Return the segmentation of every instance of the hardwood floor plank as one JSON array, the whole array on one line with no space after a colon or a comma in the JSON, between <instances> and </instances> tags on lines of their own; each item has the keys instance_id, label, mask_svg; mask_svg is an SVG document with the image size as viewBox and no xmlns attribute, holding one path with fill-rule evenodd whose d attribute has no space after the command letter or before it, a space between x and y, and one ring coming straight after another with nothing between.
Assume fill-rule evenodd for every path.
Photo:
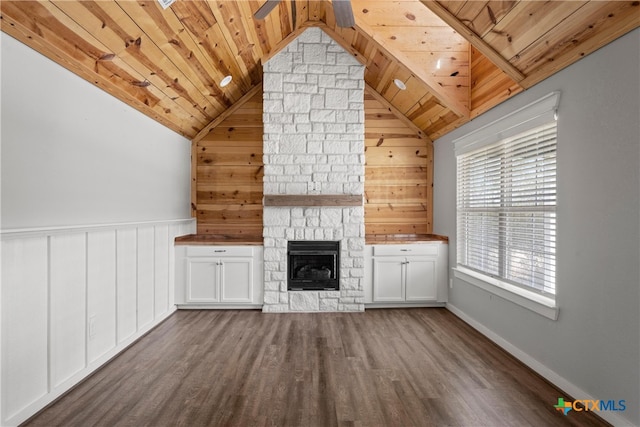
<instances>
[{"instance_id":1,"label":"hardwood floor plank","mask_svg":"<svg viewBox=\"0 0 640 427\"><path fill-rule=\"evenodd\" d=\"M476 426L606 426L605 422L588 411L564 416L553 408L559 396L570 398L443 308L369 310L363 313L318 313L264 314L258 311L179 311L66 395L27 422L25 426L154 426Z\"/></svg>"}]
</instances>

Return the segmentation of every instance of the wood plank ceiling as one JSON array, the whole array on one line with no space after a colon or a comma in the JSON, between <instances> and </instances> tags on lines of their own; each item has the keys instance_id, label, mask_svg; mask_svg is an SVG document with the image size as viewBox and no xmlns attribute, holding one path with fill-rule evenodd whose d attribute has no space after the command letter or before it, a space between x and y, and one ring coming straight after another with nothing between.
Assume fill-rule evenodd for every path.
<instances>
[{"instance_id":1,"label":"wood plank ceiling","mask_svg":"<svg viewBox=\"0 0 640 427\"><path fill-rule=\"evenodd\" d=\"M80 1L76 0L12 1L3 0L0 4L2 30L145 114L188 138L194 138L243 96L262 82L262 63L309 26L320 26L366 66L365 79L368 85L432 139L439 137L513 95L531 86L640 25L640 1L486 1L352 0L356 24L353 28L337 28L330 1L282 1L265 20L254 20L253 15L264 1L178 0L164 11L155 0ZM234 78L224 89L219 83L227 74ZM408 90L399 90L393 79L402 81Z\"/></svg>"}]
</instances>

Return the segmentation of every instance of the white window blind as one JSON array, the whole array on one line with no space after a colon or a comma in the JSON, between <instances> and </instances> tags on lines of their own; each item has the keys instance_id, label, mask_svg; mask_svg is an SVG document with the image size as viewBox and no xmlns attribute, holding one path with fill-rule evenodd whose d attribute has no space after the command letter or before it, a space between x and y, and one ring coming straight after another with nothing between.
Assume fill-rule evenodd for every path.
<instances>
[{"instance_id":1,"label":"white window blind","mask_svg":"<svg viewBox=\"0 0 640 427\"><path fill-rule=\"evenodd\" d=\"M485 143L479 144L473 134L465 137L463 153L457 156L457 261L459 266L464 267L507 283L549 295L555 295L556 251L556 133L555 107L558 99L556 94L555 102L547 103L544 114L540 114L540 106L533 117L527 116L523 108L512 114L518 117L517 123L508 126L507 133L483 128L475 136L484 135ZM499 126L508 122L508 117L489 126Z\"/></svg>"}]
</instances>

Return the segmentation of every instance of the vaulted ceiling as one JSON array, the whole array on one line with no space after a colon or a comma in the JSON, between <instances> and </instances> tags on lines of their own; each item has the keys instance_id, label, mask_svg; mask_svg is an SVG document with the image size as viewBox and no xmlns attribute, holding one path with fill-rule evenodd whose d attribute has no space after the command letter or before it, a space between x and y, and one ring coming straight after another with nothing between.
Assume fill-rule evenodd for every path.
<instances>
[{"instance_id":1,"label":"vaulted ceiling","mask_svg":"<svg viewBox=\"0 0 640 427\"><path fill-rule=\"evenodd\" d=\"M331 2L303 0L283 1L262 21L252 17L264 0L210 0L204 1L178 0L165 11L155 0L78 1L74 0L27 1L4 1L0 2L2 30L143 113L188 138L194 138L245 95L261 84L262 64L309 26L319 26L366 66L365 79L368 86L389 102L390 108L408 118L432 140L441 136L517 93L528 88L640 25L640 1L487 1L351 0L356 26L342 29L336 25ZM221 87L220 82L228 74L234 79L227 87ZM396 78L405 84L407 90L401 90L393 83Z\"/></svg>"}]
</instances>

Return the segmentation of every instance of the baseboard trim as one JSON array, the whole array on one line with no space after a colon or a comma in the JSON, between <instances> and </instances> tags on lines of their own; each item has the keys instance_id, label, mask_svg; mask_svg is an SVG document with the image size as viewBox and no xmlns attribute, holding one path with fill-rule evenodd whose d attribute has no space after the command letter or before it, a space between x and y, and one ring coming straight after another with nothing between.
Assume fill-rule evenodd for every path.
<instances>
[{"instance_id":1,"label":"baseboard trim","mask_svg":"<svg viewBox=\"0 0 640 427\"><path fill-rule=\"evenodd\" d=\"M197 304L190 303L186 304L178 304L177 307L180 310L262 310L263 306L262 304L230 304L208 303L210 304L203 303Z\"/></svg>"},{"instance_id":2,"label":"baseboard trim","mask_svg":"<svg viewBox=\"0 0 640 427\"><path fill-rule=\"evenodd\" d=\"M538 374L558 388L569 400L574 399L576 395L579 400L600 400L582 389L514 345L461 310L451 303L447 303L445 308L469 325ZM604 411L594 414L615 426L633 426L632 422L616 413Z\"/></svg>"},{"instance_id":3,"label":"baseboard trim","mask_svg":"<svg viewBox=\"0 0 640 427\"><path fill-rule=\"evenodd\" d=\"M365 303L365 309L395 308L441 308L446 306L446 303L436 302L429 303Z\"/></svg>"}]
</instances>

